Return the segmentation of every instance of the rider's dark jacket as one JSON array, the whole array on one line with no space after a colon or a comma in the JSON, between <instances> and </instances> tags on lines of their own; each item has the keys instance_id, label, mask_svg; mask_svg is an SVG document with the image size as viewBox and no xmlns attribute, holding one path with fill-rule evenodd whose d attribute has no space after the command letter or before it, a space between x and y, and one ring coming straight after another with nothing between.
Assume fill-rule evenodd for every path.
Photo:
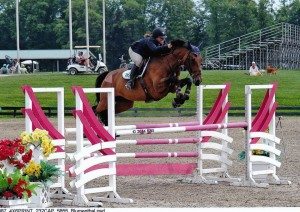
<instances>
[{"instance_id":1,"label":"rider's dark jacket","mask_svg":"<svg viewBox=\"0 0 300 212\"><path fill-rule=\"evenodd\" d=\"M158 42L152 37L146 37L148 38L143 38L131 44L131 47L133 51L139 54L144 58L145 58L162 55L170 52L170 50L167 45L162 45Z\"/></svg>"}]
</instances>

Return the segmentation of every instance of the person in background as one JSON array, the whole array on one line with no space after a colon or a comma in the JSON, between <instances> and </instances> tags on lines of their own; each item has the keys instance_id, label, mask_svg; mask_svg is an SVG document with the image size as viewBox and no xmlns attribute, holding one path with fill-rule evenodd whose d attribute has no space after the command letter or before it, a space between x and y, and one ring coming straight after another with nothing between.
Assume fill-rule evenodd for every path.
<instances>
[{"instance_id":1,"label":"person in background","mask_svg":"<svg viewBox=\"0 0 300 212\"><path fill-rule=\"evenodd\" d=\"M253 60L252 64L249 69L249 75L252 76L261 76L262 74L259 70L255 62Z\"/></svg>"},{"instance_id":2,"label":"person in background","mask_svg":"<svg viewBox=\"0 0 300 212\"><path fill-rule=\"evenodd\" d=\"M135 79L140 73L140 69L143 63L143 60L148 58L151 57L158 56L162 54L168 53L172 47L172 45L170 44L166 44L165 40L166 36L165 31L161 28L157 28L155 29L154 29L151 36L146 35L141 39L133 43L129 48L129 55L134 64L132 67L130 75L130 79L125 85L126 88L130 90L133 89L134 85Z\"/></svg>"},{"instance_id":3,"label":"person in background","mask_svg":"<svg viewBox=\"0 0 300 212\"><path fill-rule=\"evenodd\" d=\"M86 60L83 56L83 52L81 51L79 51L77 56L76 57L76 62L80 65L85 65L86 64Z\"/></svg>"},{"instance_id":4,"label":"person in background","mask_svg":"<svg viewBox=\"0 0 300 212\"><path fill-rule=\"evenodd\" d=\"M76 57L75 61L80 65L84 65L88 67L89 68L94 68L92 64L91 64L89 59L84 57L83 52L81 51L79 51L77 56Z\"/></svg>"}]
</instances>

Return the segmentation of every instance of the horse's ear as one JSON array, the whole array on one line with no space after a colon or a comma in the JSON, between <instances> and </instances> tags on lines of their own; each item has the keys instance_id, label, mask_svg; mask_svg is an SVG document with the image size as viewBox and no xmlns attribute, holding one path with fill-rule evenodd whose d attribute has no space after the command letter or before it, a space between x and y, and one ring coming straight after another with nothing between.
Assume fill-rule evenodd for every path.
<instances>
[{"instance_id":1,"label":"horse's ear","mask_svg":"<svg viewBox=\"0 0 300 212\"><path fill-rule=\"evenodd\" d=\"M188 49L192 50L193 49L191 44L189 40L187 43L187 45Z\"/></svg>"}]
</instances>

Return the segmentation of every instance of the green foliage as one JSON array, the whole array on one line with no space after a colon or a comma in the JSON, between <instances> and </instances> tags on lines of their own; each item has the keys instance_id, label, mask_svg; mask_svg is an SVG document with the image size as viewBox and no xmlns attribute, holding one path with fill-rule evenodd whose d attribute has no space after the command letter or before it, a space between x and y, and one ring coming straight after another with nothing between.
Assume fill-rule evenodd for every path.
<instances>
[{"instance_id":1,"label":"green foliage","mask_svg":"<svg viewBox=\"0 0 300 212\"><path fill-rule=\"evenodd\" d=\"M50 162L44 161L42 160L40 163L41 168L40 170L40 174L39 176L31 175L29 176L29 180L32 182L41 182L43 183L52 182L55 180L54 178L62 174L59 168L53 164L49 163Z\"/></svg>"},{"instance_id":2,"label":"green foliage","mask_svg":"<svg viewBox=\"0 0 300 212\"><path fill-rule=\"evenodd\" d=\"M244 85L249 84L267 84L276 81L278 82L279 86L276 98L280 106L300 106L300 70L279 70L277 75L265 75L258 77L251 77L243 73L246 71L213 71L205 70L202 72L203 78L203 84L222 84L227 82L231 82L232 86L229 96L232 107L244 106ZM48 74L34 74L0 78L0 106L24 106L24 95L21 90L21 86L25 84L31 85L33 87L65 87L65 107L74 107L75 103L74 96L71 91L71 86L76 85L88 88L93 87L96 79L96 75L82 75L72 76L64 74ZM170 94L165 98L157 102L150 103L136 102L134 106L140 108L171 108L171 103L174 97L174 94ZM42 106L56 106L56 98L54 94L37 94L39 100ZM196 90L193 85L191 92L190 99L182 106L185 108L196 108ZM215 100L217 93L216 91L207 91L205 94L205 99L204 106L209 107ZM253 95L254 100L257 104L257 107L260 103L263 92L256 94ZM93 94L88 95L91 104L94 104L95 98ZM184 77L188 76L188 72L182 72L180 76Z\"/></svg>"},{"instance_id":3,"label":"green foliage","mask_svg":"<svg viewBox=\"0 0 300 212\"><path fill-rule=\"evenodd\" d=\"M257 149L253 149L255 150L252 150L252 153L253 155L262 156L270 157L270 153L266 151ZM246 156L246 155L245 151L241 151L238 155L238 159L241 160L245 160Z\"/></svg>"},{"instance_id":4,"label":"green foliage","mask_svg":"<svg viewBox=\"0 0 300 212\"><path fill-rule=\"evenodd\" d=\"M6 170L0 170L0 198L4 198L8 197L7 194L8 193L10 194L9 197L16 198L25 198L27 201L31 194L36 194L35 190L38 186L38 184L32 183L30 183L29 178L27 175L22 175L21 171L18 168L16 171L10 174L7 173Z\"/></svg>"},{"instance_id":5,"label":"green foliage","mask_svg":"<svg viewBox=\"0 0 300 212\"><path fill-rule=\"evenodd\" d=\"M278 11L274 7L274 0L205 0L201 1L187 0L105 0L106 18L107 64L110 70L117 68L120 62L118 59L123 53L128 60L128 47L134 41L142 37L148 31L152 31L156 26L166 27L169 40L179 38L190 40L195 45L202 43L201 48L227 40L271 25L277 22L288 22L300 25L300 0L282 0ZM20 49L52 49L69 48L69 9L67 0L23 0L19 2L20 20ZM0 0L0 26L2 33L0 37L0 49L16 49L15 1ZM102 0L89 0L89 32L91 45L103 45ZM72 0L72 13L73 45L86 45L85 15L85 2L81 0Z\"/></svg>"}]
</instances>

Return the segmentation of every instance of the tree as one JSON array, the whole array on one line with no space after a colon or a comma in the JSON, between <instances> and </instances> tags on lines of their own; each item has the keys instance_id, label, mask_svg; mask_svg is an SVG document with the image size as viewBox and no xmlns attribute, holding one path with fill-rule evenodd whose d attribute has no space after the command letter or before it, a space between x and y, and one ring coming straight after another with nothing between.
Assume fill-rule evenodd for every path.
<instances>
[{"instance_id":1,"label":"tree","mask_svg":"<svg viewBox=\"0 0 300 212\"><path fill-rule=\"evenodd\" d=\"M66 7L66 0L22 0L20 3L20 49L51 49L60 48L56 40L56 35L53 29L55 29L56 21L62 17L61 8Z\"/></svg>"},{"instance_id":2,"label":"tree","mask_svg":"<svg viewBox=\"0 0 300 212\"><path fill-rule=\"evenodd\" d=\"M279 8L275 17L276 17L276 21L279 22L287 22L288 20L289 15L289 11L288 0L280 0L280 8Z\"/></svg>"},{"instance_id":3,"label":"tree","mask_svg":"<svg viewBox=\"0 0 300 212\"><path fill-rule=\"evenodd\" d=\"M207 23L206 30L209 35L211 44L216 44L221 42L227 40L240 36L258 29L258 25L256 17L257 15L257 3L253 0L246 1L244 0L226 0L222 1L212 0L204 0L204 6L206 10Z\"/></svg>"},{"instance_id":4,"label":"tree","mask_svg":"<svg viewBox=\"0 0 300 212\"><path fill-rule=\"evenodd\" d=\"M185 40L189 40L192 36L191 29L192 29L194 25L193 18L195 17L195 13L194 9L195 5L193 1L191 0L166 0L162 6L162 12L163 16L162 18L162 22L168 30L168 35L171 41L173 39L180 38Z\"/></svg>"},{"instance_id":5,"label":"tree","mask_svg":"<svg viewBox=\"0 0 300 212\"><path fill-rule=\"evenodd\" d=\"M291 3L290 7L290 11L288 21L289 23L297 25L300 25L300 2L299 0L295 0Z\"/></svg>"},{"instance_id":6,"label":"tree","mask_svg":"<svg viewBox=\"0 0 300 212\"><path fill-rule=\"evenodd\" d=\"M274 2L269 0L260 0L258 4L257 16L258 28L260 29L265 28L269 26L274 24L274 18L273 20L274 11L272 5L274 5Z\"/></svg>"},{"instance_id":7,"label":"tree","mask_svg":"<svg viewBox=\"0 0 300 212\"><path fill-rule=\"evenodd\" d=\"M16 49L16 33L15 14L15 10L16 4L15 6L15 1L0 0L0 27L2 32L0 38L0 49Z\"/></svg>"}]
</instances>

